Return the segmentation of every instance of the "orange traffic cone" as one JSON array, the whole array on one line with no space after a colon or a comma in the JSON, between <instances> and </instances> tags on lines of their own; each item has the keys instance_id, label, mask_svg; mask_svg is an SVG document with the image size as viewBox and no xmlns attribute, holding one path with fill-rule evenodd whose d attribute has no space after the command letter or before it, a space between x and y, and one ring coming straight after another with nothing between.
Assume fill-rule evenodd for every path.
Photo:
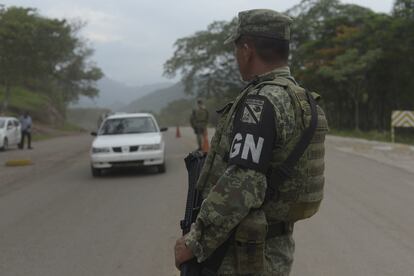
<instances>
[{"instance_id":1,"label":"orange traffic cone","mask_svg":"<svg viewBox=\"0 0 414 276\"><path fill-rule=\"evenodd\" d=\"M206 153L209 151L209 142L207 128L204 132L203 136L203 140L202 151Z\"/></svg>"},{"instance_id":2,"label":"orange traffic cone","mask_svg":"<svg viewBox=\"0 0 414 276\"><path fill-rule=\"evenodd\" d=\"M181 136L180 130L179 126L177 126L176 131L176 138L180 138Z\"/></svg>"}]
</instances>

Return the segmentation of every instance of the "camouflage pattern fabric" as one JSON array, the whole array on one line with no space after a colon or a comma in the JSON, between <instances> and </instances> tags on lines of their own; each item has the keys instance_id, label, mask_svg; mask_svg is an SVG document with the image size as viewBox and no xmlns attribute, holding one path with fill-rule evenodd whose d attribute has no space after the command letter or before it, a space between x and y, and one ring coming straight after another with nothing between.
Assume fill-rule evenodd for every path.
<instances>
[{"instance_id":1,"label":"camouflage pattern fabric","mask_svg":"<svg viewBox=\"0 0 414 276\"><path fill-rule=\"evenodd\" d=\"M193 110L190 120L190 124L194 130L196 137L199 150L200 149L202 148L203 141L204 137L204 133L208 124L209 114L207 110L203 107Z\"/></svg>"},{"instance_id":2,"label":"camouflage pattern fabric","mask_svg":"<svg viewBox=\"0 0 414 276\"><path fill-rule=\"evenodd\" d=\"M267 187L266 177L263 173L234 165L229 166L226 161L230 148L230 143L233 127L234 113L230 120L230 124L226 127L226 120L233 107L231 103L224 108L211 144L211 150L208 156L197 185L203 196L204 200L199 214L195 223L186 239L186 243L192 250L199 262L206 260L229 236L232 230L249 214L252 209L258 209L262 207ZM275 86L265 86L260 92L272 103L276 118L275 122L276 136L274 148L283 148L292 138L295 133L295 112L289 95L283 87ZM258 274L243 274L246 275L288 275L293 261L294 243L292 236L288 234L267 240L265 247L265 272ZM289 78L293 80L288 67L283 67L258 77L248 85L235 101L239 101L243 94L252 95L257 94L261 82L272 80L278 77ZM234 245L231 245L219 271L219 275L240 275L236 270L235 261L236 259Z\"/></svg>"},{"instance_id":3,"label":"camouflage pattern fabric","mask_svg":"<svg viewBox=\"0 0 414 276\"><path fill-rule=\"evenodd\" d=\"M292 23L292 19L288 16L271 10L263 9L257 9L255 10L242 11L238 15L238 24L236 28L230 36L226 40L224 43L226 44L235 42L240 36L245 35L257 36L285 40L290 40L290 24Z\"/></svg>"},{"instance_id":4,"label":"camouflage pattern fabric","mask_svg":"<svg viewBox=\"0 0 414 276\"><path fill-rule=\"evenodd\" d=\"M191 126L195 129L204 129L207 127L209 116L207 109L203 108L198 108L194 110L193 111L190 120Z\"/></svg>"}]
</instances>

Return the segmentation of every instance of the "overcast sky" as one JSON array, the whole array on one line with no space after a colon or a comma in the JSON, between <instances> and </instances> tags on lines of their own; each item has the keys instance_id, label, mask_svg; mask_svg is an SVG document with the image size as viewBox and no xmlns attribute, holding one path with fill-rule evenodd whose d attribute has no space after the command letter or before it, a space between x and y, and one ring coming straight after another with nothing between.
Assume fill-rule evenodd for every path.
<instances>
[{"instance_id":1,"label":"overcast sky","mask_svg":"<svg viewBox=\"0 0 414 276\"><path fill-rule=\"evenodd\" d=\"M190 35L196 31L205 29L208 24L215 20L230 20L241 10L257 8L270 8L280 11L284 11L301 1L299 0L284 1L280 0L117 0L0 0L0 2L8 6L13 5L37 8L41 14L52 17L75 19L80 19L87 22L87 26L83 29L82 36L89 40L95 50L94 59L108 77L130 85L143 85L166 81L162 74L162 65L173 53L173 44L177 38ZM394 0L354 0L343 2L359 4L380 12L390 12Z\"/></svg>"}]
</instances>

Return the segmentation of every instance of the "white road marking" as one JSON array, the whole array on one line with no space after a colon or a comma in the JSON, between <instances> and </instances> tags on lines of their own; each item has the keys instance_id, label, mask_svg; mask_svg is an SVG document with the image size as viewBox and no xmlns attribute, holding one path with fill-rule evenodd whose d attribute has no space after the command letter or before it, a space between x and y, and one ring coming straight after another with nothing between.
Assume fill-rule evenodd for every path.
<instances>
[{"instance_id":1,"label":"white road marking","mask_svg":"<svg viewBox=\"0 0 414 276\"><path fill-rule=\"evenodd\" d=\"M338 150L344 152L353 152L353 148L351 147L334 147Z\"/></svg>"},{"instance_id":2,"label":"white road marking","mask_svg":"<svg viewBox=\"0 0 414 276\"><path fill-rule=\"evenodd\" d=\"M374 146L373 149L378 150L385 151L389 151L393 150L393 146L383 145L379 145L381 146Z\"/></svg>"}]
</instances>

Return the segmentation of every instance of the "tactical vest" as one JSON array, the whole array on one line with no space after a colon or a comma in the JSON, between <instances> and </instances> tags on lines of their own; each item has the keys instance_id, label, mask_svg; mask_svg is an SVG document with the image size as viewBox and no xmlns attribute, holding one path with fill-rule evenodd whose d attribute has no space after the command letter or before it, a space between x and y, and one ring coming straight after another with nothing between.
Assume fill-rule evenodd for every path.
<instances>
[{"instance_id":1,"label":"tactical vest","mask_svg":"<svg viewBox=\"0 0 414 276\"><path fill-rule=\"evenodd\" d=\"M193 110L193 118L195 127L202 128L204 128L208 123L208 113L207 109L203 108L200 108Z\"/></svg>"},{"instance_id":2,"label":"tactical vest","mask_svg":"<svg viewBox=\"0 0 414 276\"><path fill-rule=\"evenodd\" d=\"M270 223L284 221L288 221L293 222L311 217L319 210L320 204L323 198L324 178L324 164L325 148L324 143L326 134L328 130L328 125L323 109L316 105L317 122L315 131L306 149L293 168L289 168L288 175L282 181L278 181L279 178L274 179L268 178L268 187L270 182L275 181L277 183L272 183L276 188L275 194L264 203L263 210L265 211L267 219ZM275 85L283 87L288 93L295 112L296 124L294 134L284 147L274 149L271 165L271 171L277 171L289 156L300 141L305 130L309 127L311 120L311 108L308 97L307 92L302 88L285 78L277 78L269 82L264 82L260 85ZM321 97L315 93L311 93L313 99L317 100Z\"/></svg>"},{"instance_id":3,"label":"tactical vest","mask_svg":"<svg viewBox=\"0 0 414 276\"><path fill-rule=\"evenodd\" d=\"M269 223L288 221L292 222L310 217L318 211L320 203L323 197L324 177L324 142L328 127L326 118L322 109L318 105L317 110L317 128L310 144L287 180L280 183L273 183L277 189L276 194L264 202L263 209ZM212 187L224 173L227 167L227 157L230 150L230 142L227 134L231 134L231 126L237 106L241 104L244 98L252 90L250 85L236 98L234 103L227 105L222 111L222 116L218 123L215 134L211 142L212 146L200 176L197 186L205 199ZM284 162L300 139L303 132L309 125L311 118L311 110L305 90L286 78L279 77L271 81L262 82L256 85L253 90L258 90L265 85L275 85L283 87L289 94L295 112L296 124L294 133L289 141L282 147L274 148L270 170L275 171ZM313 98L318 99L319 95L312 93Z\"/></svg>"}]
</instances>

